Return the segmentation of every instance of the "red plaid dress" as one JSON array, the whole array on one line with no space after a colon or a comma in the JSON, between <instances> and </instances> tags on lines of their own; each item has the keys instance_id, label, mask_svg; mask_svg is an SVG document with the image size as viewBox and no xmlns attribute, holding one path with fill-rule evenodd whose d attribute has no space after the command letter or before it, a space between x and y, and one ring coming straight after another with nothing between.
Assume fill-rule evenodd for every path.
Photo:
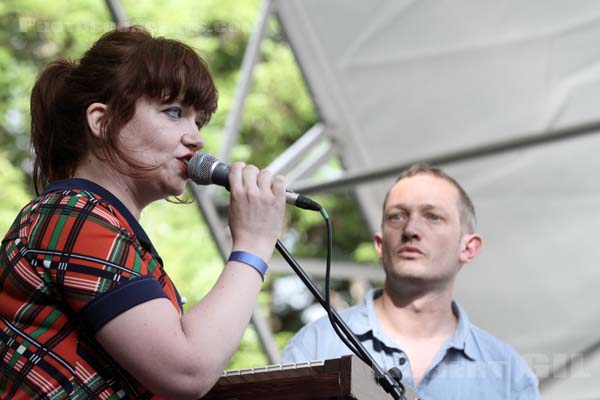
<instances>
[{"instance_id":1,"label":"red plaid dress","mask_svg":"<svg viewBox=\"0 0 600 400\"><path fill-rule=\"evenodd\" d=\"M134 306L156 298L165 297L181 312L180 300L175 287L163 269L162 261L142 228L120 201L100 186L82 179L70 179L50 184L43 194L24 207L3 240L0 252L0 399L29 399L33 398L56 399L107 399L130 398L149 399L156 398L103 351L94 339L94 334L108 321Z\"/></svg>"}]
</instances>

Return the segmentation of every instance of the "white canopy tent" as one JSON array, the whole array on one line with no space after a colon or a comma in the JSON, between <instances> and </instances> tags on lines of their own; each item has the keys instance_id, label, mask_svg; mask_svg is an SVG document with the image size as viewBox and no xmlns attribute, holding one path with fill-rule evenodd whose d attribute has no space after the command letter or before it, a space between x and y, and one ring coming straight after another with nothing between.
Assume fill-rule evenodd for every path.
<instances>
[{"instance_id":1,"label":"white canopy tent","mask_svg":"<svg viewBox=\"0 0 600 400\"><path fill-rule=\"evenodd\" d=\"M474 199L485 244L481 258L465 267L459 278L457 298L477 324L515 346L530 363L541 380L544 399L600 397L600 321L600 298L595 289L600 285L600 235L600 180L595 176L600 169L600 134L600 62L600 1L536 1L426 0L416 1L276 0L275 9L320 111L324 134L349 172L336 181L315 183L304 180L292 185L301 192L327 191L343 183L353 184L372 231L379 226L382 200L399 167L418 160L435 161L461 182Z\"/></svg>"}]
</instances>

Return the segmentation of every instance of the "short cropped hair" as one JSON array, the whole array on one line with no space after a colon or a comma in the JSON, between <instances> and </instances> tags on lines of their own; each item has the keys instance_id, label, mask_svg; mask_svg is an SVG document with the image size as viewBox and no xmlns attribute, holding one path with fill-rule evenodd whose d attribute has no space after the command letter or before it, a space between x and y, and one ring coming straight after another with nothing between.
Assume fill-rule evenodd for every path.
<instances>
[{"instance_id":1,"label":"short cropped hair","mask_svg":"<svg viewBox=\"0 0 600 400\"><path fill-rule=\"evenodd\" d=\"M459 194L459 205L458 203L461 224L463 231L470 234L475 233L476 223L476 214L474 205L468 194L456 180L447 174L441 169L425 163L419 163L413 165L401 173L396 180L394 185L404 179L420 175L430 175L445 180L454 186L457 190ZM384 216L388 198L393 186L391 187L386 194L383 204L383 214Z\"/></svg>"}]
</instances>

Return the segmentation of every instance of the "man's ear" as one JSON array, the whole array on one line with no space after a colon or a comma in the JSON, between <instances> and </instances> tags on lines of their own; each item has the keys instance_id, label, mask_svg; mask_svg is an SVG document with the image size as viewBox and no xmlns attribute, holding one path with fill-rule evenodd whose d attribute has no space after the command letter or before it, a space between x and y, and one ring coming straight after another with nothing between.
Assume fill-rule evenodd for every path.
<instances>
[{"instance_id":1,"label":"man's ear","mask_svg":"<svg viewBox=\"0 0 600 400\"><path fill-rule=\"evenodd\" d=\"M374 246L378 256L379 260L382 260L382 246L383 248L382 241L382 232L378 231L380 232L376 232L374 236Z\"/></svg>"},{"instance_id":2,"label":"man's ear","mask_svg":"<svg viewBox=\"0 0 600 400\"><path fill-rule=\"evenodd\" d=\"M86 109L86 114L87 122L91 132L96 136L100 137L102 133L104 124L103 123L106 113L107 106L102 103L93 103Z\"/></svg>"},{"instance_id":3,"label":"man's ear","mask_svg":"<svg viewBox=\"0 0 600 400\"><path fill-rule=\"evenodd\" d=\"M483 243L482 239L479 235L473 234L468 235L464 235L461 241L461 248L459 256L459 260L461 264L465 264L470 262L477 257L481 250Z\"/></svg>"}]
</instances>

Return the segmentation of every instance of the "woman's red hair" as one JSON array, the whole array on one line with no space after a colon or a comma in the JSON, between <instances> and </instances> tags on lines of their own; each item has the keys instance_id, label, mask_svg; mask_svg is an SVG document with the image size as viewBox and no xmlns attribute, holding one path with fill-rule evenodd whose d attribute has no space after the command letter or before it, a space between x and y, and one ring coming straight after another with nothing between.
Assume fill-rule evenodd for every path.
<instances>
[{"instance_id":1,"label":"woman's red hair","mask_svg":"<svg viewBox=\"0 0 600 400\"><path fill-rule=\"evenodd\" d=\"M136 102L140 97L145 96L167 103L178 99L186 106L190 106L200 112L200 121L204 124L210 119L217 106L217 91L206 64L189 46L175 40L153 37L143 28L135 26L117 29L102 36L85 54L78 63L65 60L53 62L42 71L32 91L31 100L31 140L35 155L33 172L34 186L37 192L50 182L71 177L84 156L91 151L99 157L118 166L121 159L135 168L143 169L148 167L133 163L118 145L118 132L134 115ZM102 121L102 134L98 137L92 134L87 124L86 111L89 105L96 102L107 104L106 119Z\"/></svg>"}]
</instances>

